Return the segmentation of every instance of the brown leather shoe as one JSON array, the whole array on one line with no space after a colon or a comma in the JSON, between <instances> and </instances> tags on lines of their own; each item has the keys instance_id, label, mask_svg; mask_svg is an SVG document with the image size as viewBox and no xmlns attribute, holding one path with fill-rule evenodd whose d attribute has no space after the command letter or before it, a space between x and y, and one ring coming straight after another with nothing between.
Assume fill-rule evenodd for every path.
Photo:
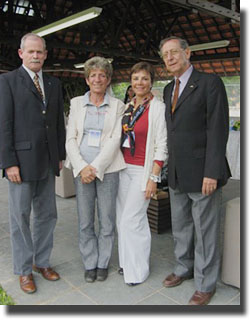
<instances>
[{"instance_id":1,"label":"brown leather shoe","mask_svg":"<svg viewBox=\"0 0 250 320\"><path fill-rule=\"evenodd\" d=\"M36 291L36 287L33 279L33 275L31 274L26 276L21 276L19 277L20 285L21 289L26 293L31 294L29 293L34 293Z\"/></svg>"},{"instance_id":2,"label":"brown leather shoe","mask_svg":"<svg viewBox=\"0 0 250 320\"><path fill-rule=\"evenodd\" d=\"M189 302L189 305L207 305L210 301L216 290L214 289L213 291L209 292L205 292L195 291L195 292Z\"/></svg>"},{"instance_id":3,"label":"brown leather shoe","mask_svg":"<svg viewBox=\"0 0 250 320\"><path fill-rule=\"evenodd\" d=\"M50 281L55 281L59 279L60 279L60 277L58 273L56 272L51 268L50 267L46 268L42 268L35 266L33 266L33 270L36 272L41 273L44 278Z\"/></svg>"},{"instance_id":4,"label":"brown leather shoe","mask_svg":"<svg viewBox=\"0 0 250 320\"><path fill-rule=\"evenodd\" d=\"M187 277L182 277L178 276L173 273L169 275L168 275L164 281L163 280L163 285L166 287L174 287L179 285L184 281L188 279L189 279L193 278L191 276Z\"/></svg>"}]
</instances>

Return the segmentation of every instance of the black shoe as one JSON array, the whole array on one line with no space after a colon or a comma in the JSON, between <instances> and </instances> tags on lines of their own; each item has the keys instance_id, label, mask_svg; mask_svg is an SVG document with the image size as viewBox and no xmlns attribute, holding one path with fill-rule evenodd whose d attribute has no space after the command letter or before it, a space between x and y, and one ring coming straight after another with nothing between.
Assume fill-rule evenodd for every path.
<instances>
[{"instance_id":1,"label":"black shoe","mask_svg":"<svg viewBox=\"0 0 250 320\"><path fill-rule=\"evenodd\" d=\"M106 280L106 279L108 276L108 269L106 268L107 269L101 268L97 268L97 281L102 281Z\"/></svg>"},{"instance_id":2,"label":"black shoe","mask_svg":"<svg viewBox=\"0 0 250 320\"><path fill-rule=\"evenodd\" d=\"M97 272L96 269L91 269L93 270L86 270L85 273L85 281L91 283L95 281L96 279Z\"/></svg>"},{"instance_id":3,"label":"black shoe","mask_svg":"<svg viewBox=\"0 0 250 320\"><path fill-rule=\"evenodd\" d=\"M129 286L135 286L141 284L139 283L125 283Z\"/></svg>"},{"instance_id":4,"label":"black shoe","mask_svg":"<svg viewBox=\"0 0 250 320\"><path fill-rule=\"evenodd\" d=\"M124 274L123 269L124 268L119 268L118 272L121 276L122 275Z\"/></svg>"}]
</instances>

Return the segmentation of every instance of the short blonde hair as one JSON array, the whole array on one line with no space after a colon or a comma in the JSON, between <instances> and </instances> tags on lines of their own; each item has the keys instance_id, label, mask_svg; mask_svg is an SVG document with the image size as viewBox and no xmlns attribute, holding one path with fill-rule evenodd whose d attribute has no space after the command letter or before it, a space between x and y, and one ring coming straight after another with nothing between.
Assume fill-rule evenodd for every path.
<instances>
[{"instance_id":1,"label":"short blonde hair","mask_svg":"<svg viewBox=\"0 0 250 320\"><path fill-rule=\"evenodd\" d=\"M111 63L109 63L108 59L107 59L103 57L95 56L97 57L93 57L86 61L84 65L84 70L85 78L88 78L90 74L91 71L95 69L99 69L104 70L105 73L108 79L112 77L113 69Z\"/></svg>"}]
</instances>

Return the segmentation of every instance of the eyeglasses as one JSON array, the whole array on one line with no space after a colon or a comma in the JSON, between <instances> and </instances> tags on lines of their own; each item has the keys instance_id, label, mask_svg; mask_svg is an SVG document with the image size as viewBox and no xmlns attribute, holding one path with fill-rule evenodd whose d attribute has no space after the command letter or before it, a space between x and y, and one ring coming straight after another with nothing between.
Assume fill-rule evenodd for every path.
<instances>
[{"instance_id":1,"label":"eyeglasses","mask_svg":"<svg viewBox=\"0 0 250 320\"><path fill-rule=\"evenodd\" d=\"M169 51L165 52L160 56L164 59L165 59L169 58L170 54L172 56L176 56L182 51L184 50L182 49L172 49Z\"/></svg>"}]
</instances>

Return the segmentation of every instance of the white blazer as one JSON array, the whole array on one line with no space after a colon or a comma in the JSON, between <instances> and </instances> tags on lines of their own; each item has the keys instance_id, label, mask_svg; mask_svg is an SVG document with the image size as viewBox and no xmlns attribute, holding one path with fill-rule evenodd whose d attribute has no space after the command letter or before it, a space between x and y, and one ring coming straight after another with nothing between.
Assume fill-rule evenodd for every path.
<instances>
[{"instance_id":1,"label":"white blazer","mask_svg":"<svg viewBox=\"0 0 250 320\"><path fill-rule=\"evenodd\" d=\"M118 171L126 167L120 147L121 134L122 128L121 121L125 106L121 101L109 95L110 104L106 109L107 112L105 116L104 125L101 137L101 148L100 152L90 165L97 169L97 177L102 181L105 173L109 173ZM77 177L83 168L89 164L82 158L80 151L80 145L82 140L84 128L84 122L87 108L83 105L83 96L79 96L71 99L70 111L67 129L66 144L67 158L64 165L68 168L73 168L73 173L74 177Z\"/></svg>"},{"instance_id":2,"label":"white blazer","mask_svg":"<svg viewBox=\"0 0 250 320\"><path fill-rule=\"evenodd\" d=\"M165 117L165 104L159 100L155 96L150 103L148 121L148 129L146 147L144 169L143 173L142 186L142 191L146 191L146 187L150 174L152 173L152 169L154 160L166 161L168 155L167 144L167 129Z\"/></svg>"}]
</instances>

